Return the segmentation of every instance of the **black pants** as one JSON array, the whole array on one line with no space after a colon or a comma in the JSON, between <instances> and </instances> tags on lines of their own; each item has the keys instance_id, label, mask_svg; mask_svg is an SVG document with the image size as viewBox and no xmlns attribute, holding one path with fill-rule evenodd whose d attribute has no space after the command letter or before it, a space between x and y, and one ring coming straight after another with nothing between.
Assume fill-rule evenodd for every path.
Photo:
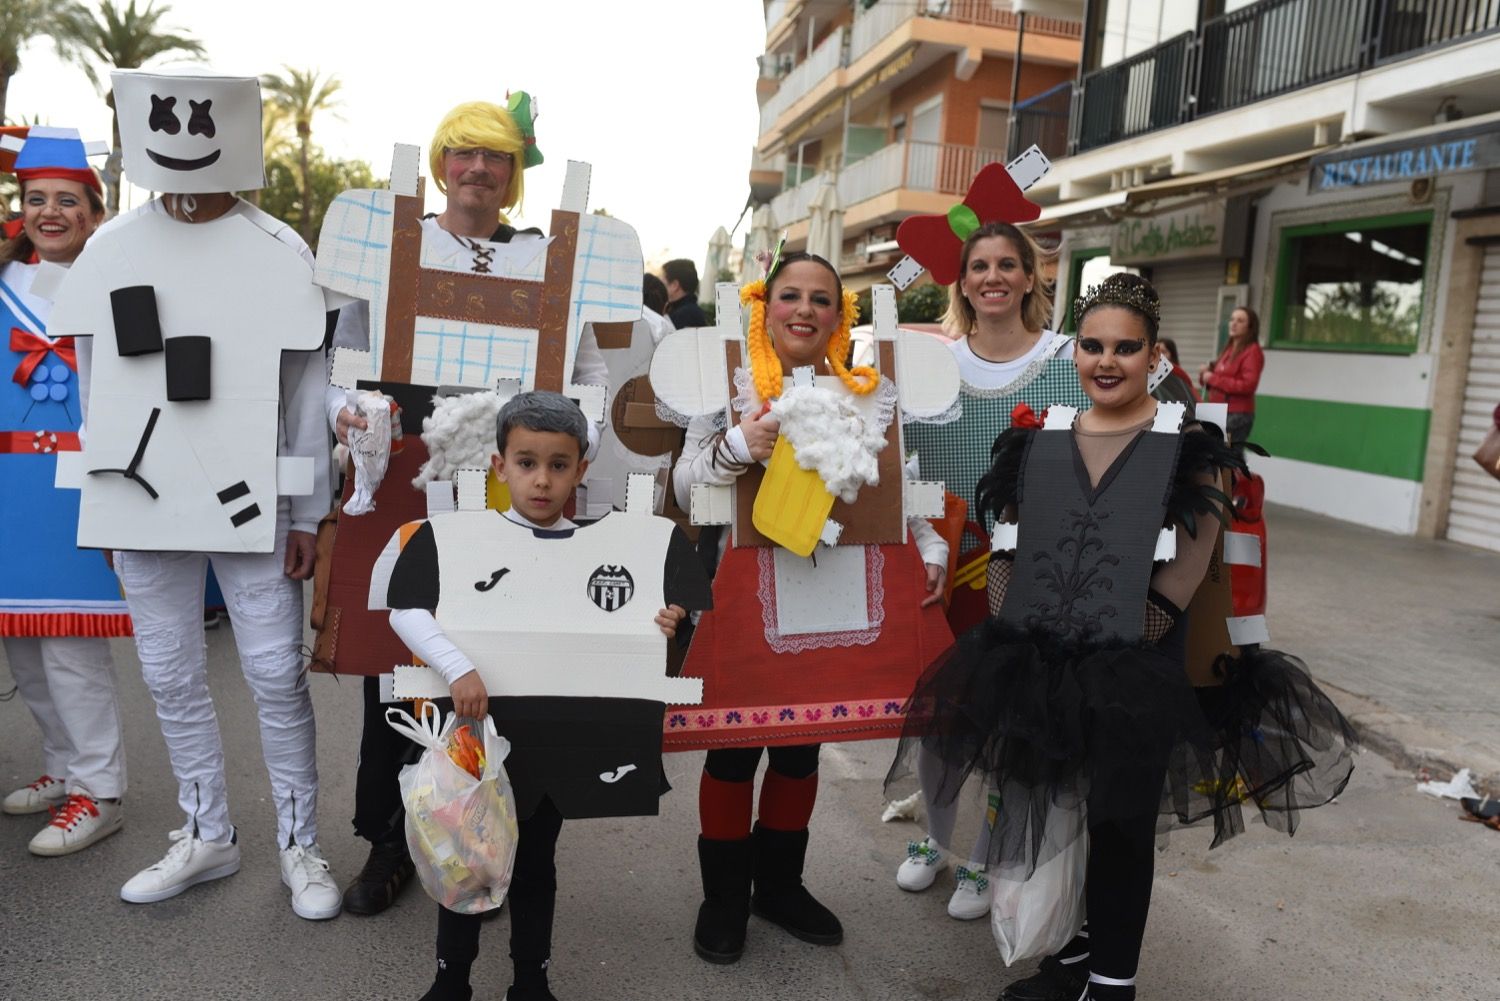
<instances>
[{"instance_id":1,"label":"black pants","mask_svg":"<svg viewBox=\"0 0 1500 1001\"><path fill-rule=\"evenodd\" d=\"M385 718L386 705L379 699L379 678L371 676L363 679L364 714L356 778L354 826L356 835L375 844L403 836L405 812L400 793L399 776L401 768L419 759L421 747L389 726Z\"/></svg>"},{"instance_id":2,"label":"black pants","mask_svg":"<svg viewBox=\"0 0 1500 1001\"><path fill-rule=\"evenodd\" d=\"M510 921L510 954L514 969L514 987L545 985L547 964L550 957L556 890L555 848L564 818L550 799L544 799L532 815L518 821L519 837L512 881L507 898ZM468 969L477 957L482 916L460 914L439 906L436 950L438 959L452 969Z\"/></svg>"}]
</instances>

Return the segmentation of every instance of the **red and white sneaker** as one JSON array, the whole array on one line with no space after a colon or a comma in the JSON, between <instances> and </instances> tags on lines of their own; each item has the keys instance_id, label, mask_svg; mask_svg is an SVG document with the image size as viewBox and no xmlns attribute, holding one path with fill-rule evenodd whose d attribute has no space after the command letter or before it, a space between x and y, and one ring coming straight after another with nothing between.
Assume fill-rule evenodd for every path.
<instances>
[{"instance_id":1,"label":"red and white sneaker","mask_svg":"<svg viewBox=\"0 0 1500 1001\"><path fill-rule=\"evenodd\" d=\"M117 801L101 800L80 792L69 793L62 807L54 809L50 823L31 839L28 848L33 854L48 857L62 856L79 851L120 830L124 821L122 805Z\"/></svg>"},{"instance_id":2,"label":"red and white sneaker","mask_svg":"<svg viewBox=\"0 0 1500 1001\"><path fill-rule=\"evenodd\" d=\"M66 787L63 780L44 774L31 783L9 793L0 804L0 810L9 815L22 815L43 812L66 800Z\"/></svg>"}]
</instances>

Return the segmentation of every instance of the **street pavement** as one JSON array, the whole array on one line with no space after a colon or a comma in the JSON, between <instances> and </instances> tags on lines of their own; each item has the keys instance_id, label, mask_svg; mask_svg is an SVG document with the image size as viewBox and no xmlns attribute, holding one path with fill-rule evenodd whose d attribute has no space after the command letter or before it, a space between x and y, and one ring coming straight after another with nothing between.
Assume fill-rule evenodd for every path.
<instances>
[{"instance_id":1,"label":"street pavement","mask_svg":"<svg viewBox=\"0 0 1500 1001\"><path fill-rule=\"evenodd\" d=\"M1458 820L1458 806L1416 793L1412 762L1500 761L1500 696L1485 648L1500 609L1500 555L1362 530L1298 512L1271 510L1271 628L1279 646L1302 654L1399 766L1371 752L1360 756L1352 784L1336 804L1307 814L1293 840L1254 823L1244 835L1209 853L1207 831L1176 833L1158 858L1157 881L1140 980L1141 1001L1299 999L1326 1001L1491 1001L1500 996L1500 834ZM24 848L44 817L0 818L0 1001L123 999L416 999L430 982L435 908L415 885L385 916L314 923L293 916L277 870L274 824L251 699L237 668L229 629L209 633L211 680L229 756L229 790L245 859L241 873L158 904L133 907L118 900L119 885L166 850L166 832L181 823L166 755L130 641L117 641L131 785L124 831L78 856L39 860ZM690 935L700 893L695 854L697 754L667 756L670 792L659 817L568 823L558 846L560 884L552 982L560 999L990 999L1031 966L1002 967L986 922L956 923L944 911L950 883L916 895L898 891L892 875L917 824L880 822L881 784L893 744L874 742L826 747L807 881L844 922L847 940L838 948L810 947L753 918L746 958L731 968L704 965L691 952ZM312 684L318 715L322 842L341 884L361 866L366 849L349 827L361 689L350 681L315 675ZM8 789L32 779L40 768L35 725L18 698L0 704L0 784ZM477 999L500 999L508 982L507 915L486 924L474 982Z\"/></svg>"}]
</instances>

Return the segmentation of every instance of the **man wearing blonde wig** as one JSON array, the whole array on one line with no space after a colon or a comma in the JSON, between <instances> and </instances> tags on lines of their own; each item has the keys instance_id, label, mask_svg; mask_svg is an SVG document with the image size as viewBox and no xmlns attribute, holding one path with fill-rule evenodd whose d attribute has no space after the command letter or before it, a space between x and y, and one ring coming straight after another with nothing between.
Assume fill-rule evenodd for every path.
<instances>
[{"instance_id":1,"label":"man wearing blonde wig","mask_svg":"<svg viewBox=\"0 0 1500 1001\"><path fill-rule=\"evenodd\" d=\"M455 107L440 122L428 149L431 179L447 198L442 213L422 219L423 260L442 260L447 269L485 273L491 252L482 241L505 243L544 239L541 230L512 228L504 213L520 208L524 192L524 170L543 162L535 141L530 97L520 92L509 98L509 108L486 102L470 102ZM404 813L398 783L398 772L418 748L386 725L376 676L364 677L365 714L356 785L354 826L357 834L373 844L365 867L343 893L347 912L372 916L388 908L414 873L404 839ZM591 328L585 326L578 345L573 380L577 384L607 385L607 369ZM332 346L369 350L367 303L358 301L340 312ZM401 425L407 435L420 434L436 387L415 386L397 395L402 407ZM346 409L346 391L330 385L325 399L329 421L340 442L346 443L349 427L365 428L365 420ZM377 496L377 511L358 520L373 519L395 507ZM590 455L597 446L599 427L589 424ZM338 672L363 673L360 666L338 662ZM419 494L410 490L420 508L410 517L424 517Z\"/></svg>"}]
</instances>

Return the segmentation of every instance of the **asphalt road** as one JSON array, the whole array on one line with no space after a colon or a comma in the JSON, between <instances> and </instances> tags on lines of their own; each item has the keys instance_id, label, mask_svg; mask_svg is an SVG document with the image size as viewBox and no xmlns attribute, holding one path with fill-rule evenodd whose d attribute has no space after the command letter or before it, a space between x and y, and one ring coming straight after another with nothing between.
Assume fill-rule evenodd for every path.
<instances>
[{"instance_id":1,"label":"asphalt road","mask_svg":"<svg viewBox=\"0 0 1500 1001\"><path fill-rule=\"evenodd\" d=\"M239 674L227 628L210 634L211 675L229 757L229 786L245 859L241 873L158 904L133 907L118 900L119 885L166 850L166 832L180 823L166 755L129 641L118 642L131 783L124 831L83 853L60 859L34 859L24 848L42 818L0 818L0 998L20 1001L71 999L417 999L430 981L435 908L416 886L385 916L312 923L294 917L278 877L271 810L250 697ZM1417 794L1410 776L1367 753L1340 802L1310 815L1292 841L1255 823L1245 836L1209 854L1206 833L1177 834L1161 856L1139 987L1145 999L1485 999L1500 997L1500 835L1456 819L1457 807ZM689 936L700 895L695 850L697 754L668 756L673 785L658 818L569 823L559 843L560 887L552 983L560 999L987 999L1030 968L1004 969L985 921L963 924L946 917L944 883L919 896L898 891L892 874L916 825L880 822L880 784L892 747L885 742L826 747L808 882L846 924L846 942L836 949L808 946L753 918L745 960L730 968L707 966L692 955ZM350 828L359 686L320 676L313 681L319 728L322 842L341 883L359 868L365 853ZM35 725L16 698L0 704L0 783L11 789L39 771ZM506 915L485 926L475 998L499 999L508 981Z\"/></svg>"}]
</instances>

